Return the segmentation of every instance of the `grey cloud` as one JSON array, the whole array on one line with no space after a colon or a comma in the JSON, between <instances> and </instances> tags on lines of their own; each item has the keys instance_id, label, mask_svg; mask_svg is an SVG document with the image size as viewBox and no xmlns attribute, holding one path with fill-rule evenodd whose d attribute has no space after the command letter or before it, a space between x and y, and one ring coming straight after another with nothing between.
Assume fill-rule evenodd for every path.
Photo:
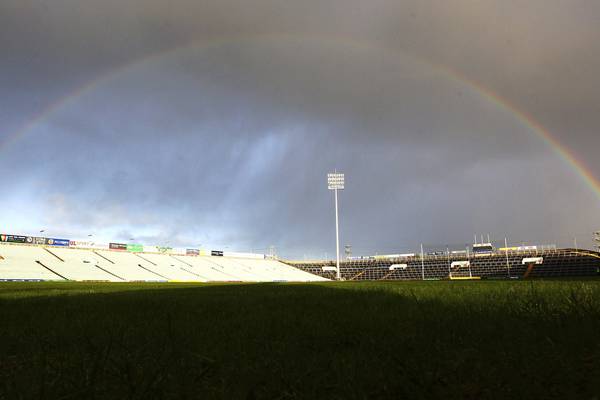
<instances>
[{"instance_id":1,"label":"grey cloud","mask_svg":"<svg viewBox=\"0 0 600 400\"><path fill-rule=\"evenodd\" d=\"M89 80L148 55L179 46L183 49L147 63L134 64L53 113L0 155L0 167L14 169L3 185L21 202L39 210L41 216L24 217L21 228L50 223L79 235L89 229L146 241L209 242L249 249L275 244L291 257L307 253L321 255L332 248L332 199L324 184L324 174L335 167L347 172L348 188L341 194L342 239L365 253L432 243L468 243L474 231L537 241L564 241L597 228L587 215L600 211L600 202L547 146L510 111L482 97L472 86L451 78L444 68L452 68L500 93L514 105L531 114L583 157L592 169L600 171L593 149L598 147L598 52L590 51L600 34L592 16L600 14L593 3L530 2L525 8L504 2L327 2L184 2L132 1L103 3L7 1L0 8L0 49L3 55L0 103L12 106L0 128L0 140L47 102ZM208 48L201 46L217 38L230 38ZM4 209L0 218L8 220L9 209Z\"/></svg>"}]
</instances>

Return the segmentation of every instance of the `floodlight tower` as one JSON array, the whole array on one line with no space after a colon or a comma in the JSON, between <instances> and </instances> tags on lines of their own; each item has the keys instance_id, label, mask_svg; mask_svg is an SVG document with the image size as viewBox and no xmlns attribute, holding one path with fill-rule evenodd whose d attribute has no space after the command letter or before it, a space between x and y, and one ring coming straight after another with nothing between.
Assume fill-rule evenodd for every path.
<instances>
[{"instance_id":1,"label":"floodlight tower","mask_svg":"<svg viewBox=\"0 0 600 400\"><path fill-rule=\"evenodd\" d=\"M338 190L343 190L345 183L345 178L343 173L337 173L337 170L332 173L328 173L328 189L334 191L335 205L335 219L336 241L336 267L337 269L336 276L339 281L341 278L340 268L339 249L339 229L338 206Z\"/></svg>"}]
</instances>

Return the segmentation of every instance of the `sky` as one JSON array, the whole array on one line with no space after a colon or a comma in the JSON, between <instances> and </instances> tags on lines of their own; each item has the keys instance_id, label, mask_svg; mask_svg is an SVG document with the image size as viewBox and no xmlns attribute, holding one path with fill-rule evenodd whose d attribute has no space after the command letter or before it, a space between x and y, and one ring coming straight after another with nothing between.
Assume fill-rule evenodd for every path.
<instances>
[{"instance_id":1,"label":"sky","mask_svg":"<svg viewBox=\"0 0 600 400\"><path fill-rule=\"evenodd\" d=\"M600 3L594 0L457 1L325 0L314 1L236 0L112 0L83 2L76 0L1 0L0 5L0 152L1 184L0 232L33 235L44 229L47 236L156 244L263 252L274 246L280 257L332 257L335 250L333 193L327 190L326 173L336 170L346 173L346 188L339 193L341 245L351 245L355 255L415 252L423 242L428 248L463 247L477 236L514 243L592 246L592 232L600 229L600 194L522 116L543 127L596 178L600 180L600 50Z\"/></svg>"}]
</instances>

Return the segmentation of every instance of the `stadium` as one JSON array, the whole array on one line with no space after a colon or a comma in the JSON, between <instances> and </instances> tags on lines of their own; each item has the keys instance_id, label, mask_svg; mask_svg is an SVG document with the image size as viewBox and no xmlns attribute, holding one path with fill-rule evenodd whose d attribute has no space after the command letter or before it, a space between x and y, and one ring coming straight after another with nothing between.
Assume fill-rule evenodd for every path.
<instances>
[{"instance_id":1,"label":"stadium","mask_svg":"<svg viewBox=\"0 0 600 400\"><path fill-rule=\"evenodd\" d=\"M167 247L120 243L99 244L87 241L5 234L0 234L0 281L54 281L125 282L302 282L333 280L451 280L591 277L600 275L600 253L589 250L545 248L536 246L507 247L495 249L491 243L475 244L463 251L398 254L348 258L340 263L339 279L335 261L301 261L279 260L260 254L182 248L176 249Z\"/></svg>"},{"instance_id":2,"label":"stadium","mask_svg":"<svg viewBox=\"0 0 600 400\"><path fill-rule=\"evenodd\" d=\"M0 238L4 245L0 247L0 280L21 281L58 281L133 282L228 282L322 281L326 279L292 267L276 260L265 259L265 255L214 251L207 256L201 254L199 249L173 249L133 244L111 243L105 245L61 239L2 234Z\"/></svg>"},{"instance_id":3,"label":"stadium","mask_svg":"<svg viewBox=\"0 0 600 400\"><path fill-rule=\"evenodd\" d=\"M464 250L357 257L341 261L339 281L335 261L288 261L260 254L115 243L102 244L64 239L2 234L0 240L0 398L99 398L169 399L368 398L589 398L598 393L599 370L597 336L600 320L599 254L592 250L525 247L495 248L489 244L476 244Z\"/></svg>"},{"instance_id":4,"label":"stadium","mask_svg":"<svg viewBox=\"0 0 600 400\"><path fill-rule=\"evenodd\" d=\"M246 0L150 0L80 1L0 0L0 400L193 400L600 399L600 69L600 1L344 0L310 1Z\"/></svg>"}]
</instances>

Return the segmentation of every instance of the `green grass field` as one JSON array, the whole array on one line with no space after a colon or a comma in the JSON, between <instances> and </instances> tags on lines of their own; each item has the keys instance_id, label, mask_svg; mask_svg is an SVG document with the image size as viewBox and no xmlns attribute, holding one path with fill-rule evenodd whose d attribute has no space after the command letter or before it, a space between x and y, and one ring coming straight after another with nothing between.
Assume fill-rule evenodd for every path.
<instances>
[{"instance_id":1,"label":"green grass field","mask_svg":"<svg viewBox=\"0 0 600 400\"><path fill-rule=\"evenodd\" d=\"M0 283L0 399L34 398L47 399L112 398L140 399L157 398L289 399L438 398L600 398L600 280L571 281L402 282L386 283L353 282L316 284L105 284L71 283Z\"/></svg>"}]
</instances>

